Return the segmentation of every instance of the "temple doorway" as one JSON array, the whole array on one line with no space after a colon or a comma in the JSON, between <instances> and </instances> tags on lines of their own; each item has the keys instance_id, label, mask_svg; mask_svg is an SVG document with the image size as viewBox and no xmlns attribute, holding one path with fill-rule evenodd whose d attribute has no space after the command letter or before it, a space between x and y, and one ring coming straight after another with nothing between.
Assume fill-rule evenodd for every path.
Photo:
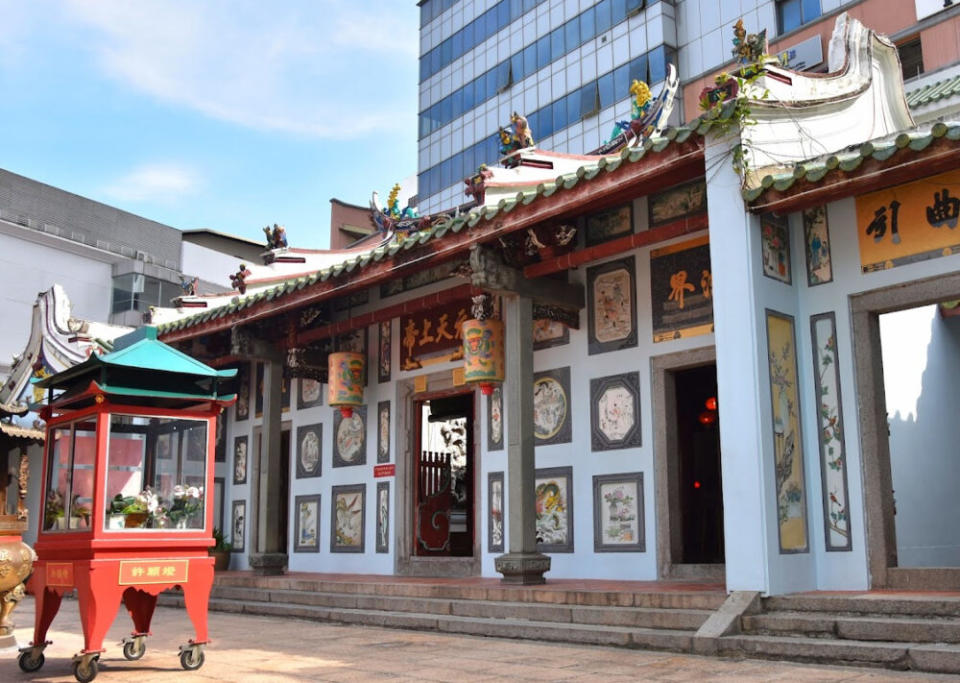
<instances>
[{"instance_id":1,"label":"temple doorway","mask_svg":"<svg viewBox=\"0 0 960 683\"><path fill-rule=\"evenodd\" d=\"M278 526L278 532L281 542L278 552L288 553L289 516L290 464L290 448L291 444L290 431L291 427L290 423L283 423L281 434L279 480L279 497L275 504L281 506L282 513L279 517ZM255 552L259 531L259 515L260 485L253 485L251 493L251 506L248 510L248 516L254 523L248 525L248 552ZM254 471L258 478L266 466L265 455L263 451L262 427L256 427L254 431L254 437L256 445L256 459L257 467Z\"/></svg>"},{"instance_id":2,"label":"temple doorway","mask_svg":"<svg viewBox=\"0 0 960 683\"><path fill-rule=\"evenodd\" d=\"M655 458L658 571L661 578L724 580L725 572L724 526L715 350L710 347L651 358Z\"/></svg>"},{"instance_id":3,"label":"temple doorway","mask_svg":"<svg viewBox=\"0 0 960 683\"><path fill-rule=\"evenodd\" d=\"M423 557L472 557L474 553L475 521L474 479L475 475L473 434L474 430L474 393L470 392L433 397L415 401L415 410L417 445L414 451L415 461L413 469L413 555Z\"/></svg>"}]
</instances>

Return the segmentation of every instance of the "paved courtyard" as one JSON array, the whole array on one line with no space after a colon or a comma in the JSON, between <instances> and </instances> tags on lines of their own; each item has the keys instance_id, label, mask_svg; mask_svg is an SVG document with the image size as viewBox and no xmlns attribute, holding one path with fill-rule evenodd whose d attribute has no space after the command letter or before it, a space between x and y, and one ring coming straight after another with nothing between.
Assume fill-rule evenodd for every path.
<instances>
[{"instance_id":1,"label":"paved courtyard","mask_svg":"<svg viewBox=\"0 0 960 683\"><path fill-rule=\"evenodd\" d=\"M951 677L868 669L820 666L750 660L715 659L666 653L534 642L352 626L342 626L282 618L210 613L210 629L214 642L207 647L205 664L199 671L185 672L179 665L178 646L194 633L184 610L158 606L146 655L137 662L126 662L117 644L131 629L126 613L120 613L106 640L97 681L123 683L234 681L453 681L608 681L619 680L688 681L824 681L957 680ZM71 656L83 646L76 600L65 600L49 634L45 667L35 674L22 674L12 653L0 663L0 681L75 681L71 669ZM26 646L32 638L33 600L27 597L15 611L18 643Z\"/></svg>"}]
</instances>

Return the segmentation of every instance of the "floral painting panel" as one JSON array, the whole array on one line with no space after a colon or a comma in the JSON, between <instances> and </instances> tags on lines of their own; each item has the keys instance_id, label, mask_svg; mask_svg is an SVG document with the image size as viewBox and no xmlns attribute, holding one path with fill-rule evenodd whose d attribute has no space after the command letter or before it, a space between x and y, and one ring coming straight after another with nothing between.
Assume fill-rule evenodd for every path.
<instances>
[{"instance_id":1,"label":"floral painting panel","mask_svg":"<svg viewBox=\"0 0 960 683\"><path fill-rule=\"evenodd\" d=\"M488 477L488 552L504 552L505 532L504 521L505 517L504 490L504 472L489 472Z\"/></svg>"},{"instance_id":2,"label":"floral painting panel","mask_svg":"<svg viewBox=\"0 0 960 683\"><path fill-rule=\"evenodd\" d=\"M570 336L568 327L559 321L548 319L534 319L533 324L533 346L534 350L539 350L569 343Z\"/></svg>"},{"instance_id":3,"label":"floral painting panel","mask_svg":"<svg viewBox=\"0 0 960 683\"><path fill-rule=\"evenodd\" d=\"M837 352L835 314L831 312L811 317L813 343L815 383L818 409L820 460L824 514L826 551L852 551L852 544L848 503L848 488L842 403Z\"/></svg>"},{"instance_id":4,"label":"floral painting panel","mask_svg":"<svg viewBox=\"0 0 960 683\"><path fill-rule=\"evenodd\" d=\"M333 436L333 467L340 467L360 465L366 464L366 406L353 407L352 417L344 418L338 410L334 413Z\"/></svg>"},{"instance_id":5,"label":"floral painting panel","mask_svg":"<svg viewBox=\"0 0 960 683\"><path fill-rule=\"evenodd\" d=\"M247 480L248 444L248 436L241 436L234 439L234 447L233 451L234 455L233 468L233 484L238 485L246 484Z\"/></svg>"},{"instance_id":6,"label":"floral painting panel","mask_svg":"<svg viewBox=\"0 0 960 683\"><path fill-rule=\"evenodd\" d=\"M637 346L636 319L636 293L634 257L630 257L590 268L587 272L588 298L588 353L594 354Z\"/></svg>"},{"instance_id":7,"label":"floral painting panel","mask_svg":"<svg viewBox=\"0 0 960 683\"><path fill-rule=\"evenodd\" d=\"M639 379L638 371L624 374L591 379L591 446L594 451L609 450L641 446Z\"/></svg>"},{"instance_id":8,"label":"floral painting panel","mask_svg":"<svg viewBox=\"0 0 960 683\"><path fill-rule=\"evenodd\" d=\"M295 533L294 552L319 552L320 547L319 534L319 527L320 495L295 496Z\"/></svg>"},{"instance_id":9,"label":"floral painting panel","mask_svg":"<svg viewBox=\"0 0 960 683\"><path fill-rule=\"evenodd\" d=\"M833 278L829 231L827 221L826 205L822 205L803 210L803 218L808 286L814 286L831 282Z\"/></svg>"},{"instance_id":10,"label":"floral painting panel","mask_svg":"<svg viewBox=\"0 0 960 683\"><path fill-rule=\"evenodd\" d=\"M808 542L803 451L800 423L796 349L793 317L768 310L766 314L771 407L773 434L775 483L780 553L808 552Z\"/></svg>"},{"instance_id":11,"label":"floral painting panel","mask_svg":"<svg viewBox=\"0 0 960 683\"><path fill-rule=\"evenodd\" d=\"M389 482L378 482L377 486L376 531L376 553L389 553Z\"/></svg>"},{"instance_id":12,"label":"floral painting panel","mask_svg":"<svg viewBox=\"0 0 960 683\"><path fill-rule=\"evenodd\" d=\"M568 467L536 469L535 480L536 512L536 529L538 548L540 552L568 553L574 551L572 480L572 468Z\"/></svg>"},{"instance_id":13,"label":"floral painting panel","mask_svg":"<svg viewBox=\"0 0 960 683\"><path fill-rule=\"evenodd\" d=\"M792 283L788 221L785 217L778 217L771 214L764 214L761 218L761 247L764 275L789 285Z\"/></svg>"},{"instance_id":14,"label":"floral painting panel","mask_svg":"<svg viewBox=\"0 0 960 683\"><path fill-rule=\"evenodd\" d=\"M298 409L304 409L322 405L323 397L322 384L318 380L307 378L299 378L297 382L298 386L297 397L297 405Z\"/></svg>"},{"instance_id":15,"label":"floral painting panel","mask_svg":"<svg viewBox=\"0 0 960 683\"><path fill-rule=\"evenodd\" d=\"M534 426L535 446L570 442L572 438L571 418L570 375L570 367L534 373Z\"/></svg>"},{"instance_id":16,"label":"floral painting panel","mask_svg":"<svg viewBox=\"0 0 960 683\"><path fill-rule=\"evenodd\" d=\"M364 552L364 527L365 485L337 486L332 487L331 518L331 552L353 552L360 553Z\"/></svg>"},{"instance_id":17,"label":"floral painting panel","mask_svg":"<svg viewBox=\"0 0 960 683\"><path fill-rule=\"evenodd\" d=\"M391 378L392 339L392 324L390 320L379 323L378 364L378 382L381 383L389 382Z\"/></svg>"},{"instance_id":18,"label":"floral painting panel","mask_svg":"<svg viewBox=\"0 0 960 683\"><path fill-rule=\"evenodd\" d=\"M503 449L504 423L503 418L503 398L501 386L497 385L487 397L488 433L487 445L488 451L495 451Z\"/></svg>"},{"instance_id":19,"label":"floral painting panel","mask_svg":"<svg viewBox=\"0 0 960 683\"><path fill-rule=\"evenodd\" d=\"M599 475L593 477L594 512L594 548L596 552L645 552L645 541L643 511L643 473L638 472L629 474Z\"/></svg>"},{"instance_id":20,"label":"floral painting panel","mask_svg":"<svg viewBox=\"0 0 960 683\"><path fill-rule=\"evenodd\" d=\"M297 427L296 460L296 478L302 478L320 477L322 473L322 423Z\"/></svg>"},{"instance_id":21,"label":"floral painting panel","mask_svg":"<svg viewBox=\"0 0 960 683\"><path fill-rule=\"evenodd\" d=\"M377 442L377 463L386 463L390 461L390 401L381 401L378 405Z\"/></svg>"},{"instance_id":22,"label":"floral painting panel","mask_svg":"<svg viewBox=\"0 0 960 683\"><path fill-rule=\"evenodd\" d=\"M230 541L232 545L231 552L237 553L241 553L245 552L246 509L245 500L234 500L232 503L231 526L231 534Z\"/></svg>"}]
</instances>

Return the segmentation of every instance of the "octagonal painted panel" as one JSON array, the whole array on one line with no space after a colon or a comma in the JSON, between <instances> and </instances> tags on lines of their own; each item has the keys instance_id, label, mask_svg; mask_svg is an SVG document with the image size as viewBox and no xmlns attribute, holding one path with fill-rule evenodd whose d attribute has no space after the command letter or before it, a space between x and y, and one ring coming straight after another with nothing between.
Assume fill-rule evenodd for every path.
<instances>
[{"instance_id":1,"label":"octagonal painted panel","mask_svg":"<svg viewBox=\"0 0 960 683\"><path fill-rule=\"evenodd\" d=\"M621 374L591 379L591 435L592 449L596 451L638 447L641 443L639 372Z\"/></svg>"}]
</instances>

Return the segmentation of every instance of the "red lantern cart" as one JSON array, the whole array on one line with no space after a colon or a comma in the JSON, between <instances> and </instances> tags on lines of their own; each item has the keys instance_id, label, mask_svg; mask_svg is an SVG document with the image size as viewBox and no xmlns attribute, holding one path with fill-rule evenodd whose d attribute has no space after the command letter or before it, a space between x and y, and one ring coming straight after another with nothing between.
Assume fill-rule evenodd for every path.
<instances>
[{"instance_id":1,"label":"red lantern cart","mask_svg":"<svg viewBox=\"0 0 960 683\"><path fill-rule=\"evenodd\" d=\"M44 470L44 506L35 548L38 556L29 585L36 598L35 630L32 645L21 650L18 663L24 672L37 671L43 666L47 632L59 608L64 594L76 589L84 637L84 649L73 657L73 673L79 682L95 679L104 638L123 601L135 628L123 642L123 655L130 660L142 658L159 592L178 586L183 590L186 609L196 636L180 646L180 664L187 670L200 668L204 660L203 646L208 642L207 609L213 578L213 560L207 552L212 540L213 507L205 493L212 491L216 419L223 406L234 402L235 395L224 396L221 389L237 370L215 370L156 340L156 328L146 327L116 340L113 350L37 383L49 391L50 400L43 413L48 425Z\"/></svg>"}]
</instances>

